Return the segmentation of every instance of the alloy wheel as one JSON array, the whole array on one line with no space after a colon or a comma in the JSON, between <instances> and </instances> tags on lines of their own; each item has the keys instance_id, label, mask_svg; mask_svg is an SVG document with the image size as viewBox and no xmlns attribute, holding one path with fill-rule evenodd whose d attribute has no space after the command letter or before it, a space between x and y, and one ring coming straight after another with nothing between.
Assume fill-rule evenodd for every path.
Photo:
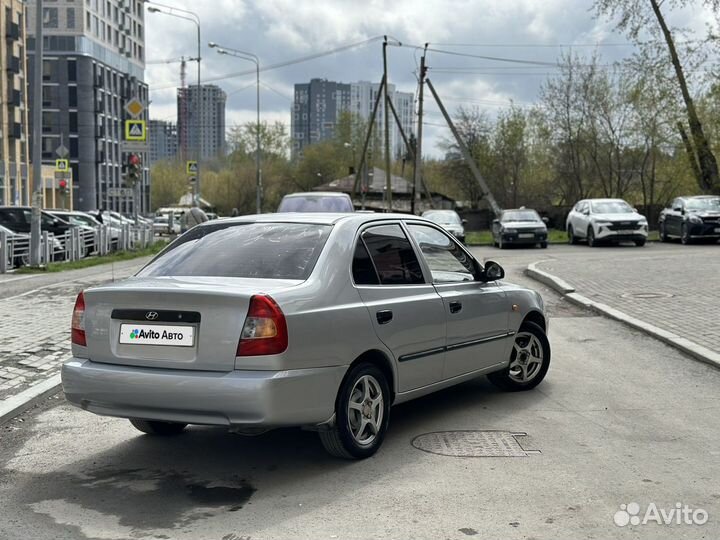
<instances>
[{"instance_id":1,"label":"alloy wheel","mask_svg":"<svg viewBox=\"0 0 720 540\"><path fill-rule=\"evenodd\" d=\"M513 353L509 368L509 377L514 381L520 383L527 383L534 379L540 371L542 367L544 359L544 355L542 345L536 336L528 332L521 332L516 335L515 342L513 346Z\"/></svg>"},{"instance_id":2,"label":"alloy wheel","mask_svg":"<svg viewBox=\"0 0 720 540\"><path fill-rule=\"evenodd\" d=\"M377 436L382 426L384 411L383 393L379 382L371 375L362 375L355 383L350 393L347 410L348 423L352 436L357 443L364 446L371 444Z\"/></svg>"}]
</instances>

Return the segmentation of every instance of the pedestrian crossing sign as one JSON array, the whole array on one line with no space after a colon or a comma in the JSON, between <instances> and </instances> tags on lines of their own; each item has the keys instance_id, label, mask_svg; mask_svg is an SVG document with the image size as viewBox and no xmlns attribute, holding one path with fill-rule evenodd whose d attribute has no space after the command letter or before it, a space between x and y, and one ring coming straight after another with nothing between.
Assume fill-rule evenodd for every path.
<instances>
[{"instance_id":1,"label":"pedestrian crossing sign","mask_svg":"<svg viewBox=\"0 0 720 540\"><path fill-rule=\"evenodd\" d=\"M56 162L55 172L57 172L64 173L69 171L69 163L67 159L57 159Z\"/></svg>"},{"instance_id":2,"label":"pedestrian crossing sign","mask_svg":"<svg viewBox=\"0 0 720 540\"><path fill-rule=\"evenodd\" d=\"M187 161L186 166L186 171L188 176L196 176L198 171L198 162L196 161Z\"/></svg>"},{"instance_id":3,"label":"pedestrian crossing sign","mask_svg":"<svg viewBox=\"0 0 720 540\"><path fill-rule=\"evenodd\" d=\"M146 141L146 122L143 120L126 120L125 125L125 141L139 141L143 142Z\"/></svg>"}]
</instances>

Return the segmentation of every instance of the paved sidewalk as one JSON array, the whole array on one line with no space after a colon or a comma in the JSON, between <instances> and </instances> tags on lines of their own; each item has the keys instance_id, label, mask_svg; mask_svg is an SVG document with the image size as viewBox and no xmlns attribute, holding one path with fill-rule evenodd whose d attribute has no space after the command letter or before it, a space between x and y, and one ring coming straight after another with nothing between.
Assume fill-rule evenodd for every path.
<instances>
[{"instance_id":1,"label":"paved sidewalk","mask_svg":"<svg viewBox=\"0 0 720 540\"><path fill-rule=\"evenodd\" d=\"M70 322L72 310L77 293L90 286L130 276L149 259L139 258L131 261L93 267L92 271L76 272L62 272L37 278L33 276L0 279L0 394L0 403L31 386L48 378L59 371L60 366L70 354ZM18 294L7 296L10 286L17 288Z\"/></svg>"},{"instance_id":2,"label":"paved sidewalk","mask_svg":"<svg viewBox=\"0 0 720 540\"><path fill-rule=\"evenodd\" d=\"M691 246L681 252L655 254L639 257L593 257L591 261L573 258L540 262L536 267L564 280L574 287L578 293L594 301L602 303L655 326L683 337L712 351L720 352L720 318L717 313L720 302L720 250L715 246ZM597 251L609 251L613 248L601 248Z\"/></svg>"}]
</instances>

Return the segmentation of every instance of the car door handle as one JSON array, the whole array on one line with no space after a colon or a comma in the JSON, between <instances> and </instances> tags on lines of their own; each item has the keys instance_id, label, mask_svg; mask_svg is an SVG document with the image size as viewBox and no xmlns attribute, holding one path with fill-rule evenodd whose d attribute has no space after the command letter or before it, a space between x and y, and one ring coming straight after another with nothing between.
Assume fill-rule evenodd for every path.
<instances>
[{"instance_id":1,"label":"car door handle","mask_svg":"<svg viewBox=\"0 0 720 540\"><path fill-rule=\"evenodd\" d=\"M393 312L390 310L381 310L376 313L376 317L379 324L386 324L390 322L393 318Z\"/></svg>"},{"instance_id":2,"label":"car door handle","mask_svg":"<svg viewBox=\"0 0 720 540\"><path fill-rule=\"evenodd\" d=\"M449 303L449 307L450 313L457 313L461 311L462 309L462 303L459 301L452 301Z\"/></svg>"}]
</instances>

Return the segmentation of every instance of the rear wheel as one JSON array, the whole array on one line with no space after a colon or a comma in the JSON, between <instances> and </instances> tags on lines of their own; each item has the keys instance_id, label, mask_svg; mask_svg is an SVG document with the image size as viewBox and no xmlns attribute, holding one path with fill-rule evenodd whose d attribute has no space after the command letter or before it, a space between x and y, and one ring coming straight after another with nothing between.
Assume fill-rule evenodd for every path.
<instances>
[{"instance_id":1,"label":"rear wheel","mask_svg":"<svg viewBox=\"0 0 720 540\"><path fill-rule=\"evenodd\" d=\"M136 419L130 419L131 424L138 430L147 434L165 436L178 435L186 428L187 424L183 423L166 422Z\"/></svg>"},{"instance_id":2,"label":"rear wheel","mask_svg":"<svg viewBox=\"0 0 720 540\"><path fill-rule=\"evenodd\" d=\"M336 399L335 416L335 425L331 430L318 432L324 447L331 455L347 459L362 459L372 456L379 448L383 441L389 421L390 392L386 377L377 366L367 363L360 363L350 371L343 382Z\"/></svg>"},{"instance_id":3,"label":"rear wheel","mask_svg":"<svg viewBox=\"0 0 720 540\"><path fill-rule=\"evenodd\" d=\"M551 353L550 345L544 330L538 324L526 321L521 326L515 337L509 365L503 370L489 374L488 379L495 385L505 391L518 391L529 390L537 386L545 377L549 368Z\"/></svg>"}]
</instances>

